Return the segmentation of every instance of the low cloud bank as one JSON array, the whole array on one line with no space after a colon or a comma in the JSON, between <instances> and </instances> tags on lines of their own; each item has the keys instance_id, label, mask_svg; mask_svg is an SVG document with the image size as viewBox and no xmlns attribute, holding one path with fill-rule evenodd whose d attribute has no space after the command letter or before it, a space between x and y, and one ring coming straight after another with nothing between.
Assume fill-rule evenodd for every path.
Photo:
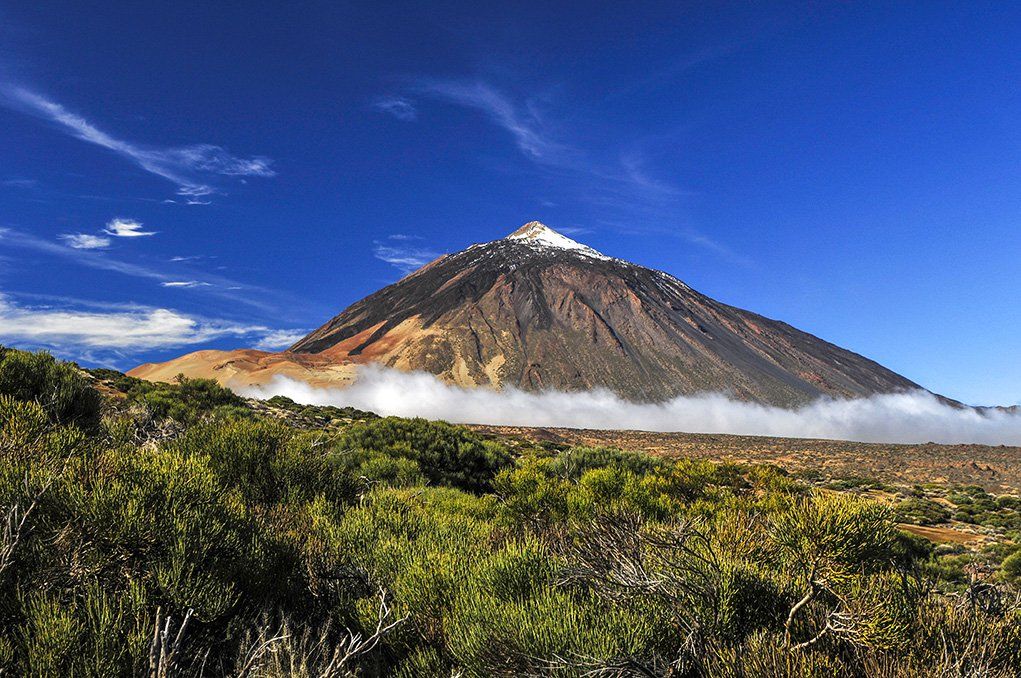
<instances>
[{"instance_id":1,"label":"low cloud bank","mask_svg":"<svg viewBox=\"0 0 1021 678\"><path fill-rule=\"evenodd\" d=\"M611 429L634 429L665 432L672 431L842 439L866 442L1021 444L1021 415L998 411L985 413L949 407L927 392L919 391L851 400L822 399L795 410L745 403L717 394L682 397L658 404L641 404L625 401L605 390L576 393L555 392L531 393L509 388L500 391L462 388L444 383L429 373L409 373L373 366L361 367L356 383L346 388L320 388L279 376L265 386L246 388L245 395L263 398L281 394L301 403L355 407L386 415L417 416L460 423Z\"/></svg>"}]
</instances>

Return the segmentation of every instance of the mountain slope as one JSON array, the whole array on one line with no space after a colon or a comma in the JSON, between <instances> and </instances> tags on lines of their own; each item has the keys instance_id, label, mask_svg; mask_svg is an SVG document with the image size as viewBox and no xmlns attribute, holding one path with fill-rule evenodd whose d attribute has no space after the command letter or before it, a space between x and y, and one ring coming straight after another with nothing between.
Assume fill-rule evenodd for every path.
<instances>
[{"instance_id":1,"label":"mountain slope","mask_svg":"<svg viewBox=\"0 0 1021 678\"><path fill-rule=\"evenodd\" d=\"M777 321L715 301L669 275L603 255L533 221L506 238L444 256L353 305L284 352L264 359L267 364L292 363L311 376L322 367L376 362L402 370L424 370L461 385L515 386L527 390L577 390L605 387L628 399L650 401L707 391L723 391L743 399L784 406L800 405L822 395L850 397L917 388L916 384L867 359ZM245 377L261 381L258 357ZM157 368L143 366L132 373L144 376ZM209 357L228 362L230 352ZM165 374L175 361L158 368Z\"/></svg>"}]
</instances>

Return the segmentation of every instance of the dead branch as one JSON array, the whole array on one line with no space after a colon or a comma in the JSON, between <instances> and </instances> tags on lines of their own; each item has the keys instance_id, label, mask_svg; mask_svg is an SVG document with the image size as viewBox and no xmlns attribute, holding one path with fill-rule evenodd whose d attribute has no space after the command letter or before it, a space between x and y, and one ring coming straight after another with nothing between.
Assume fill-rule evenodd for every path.
<instances>
[{"instance_id":1,"label":"dead branch","mask_svg":"<svg viewBox=\"0 0 1021 678\"><path fill-rule=\"evenodd\" d=\"M286 619L282 621L276 632L270 632L268 622L261 626L252 644L237 674L239 678L250 678L254 676L289 674L290 667L301 666L304 674L318 678L348 678L356 675L355 663L360 658L376 649L383 639L408 619L407 615L395 619L386 590L380 587L376 626L372 633L367 635L347 629L339 642L332 645L329 627L322 627L314 637L310 631L295 634L290 631Z\"/></svg>"},{"instance_id":2,"label":"dead branch","mask_svg":"<svg viewBox=\"0 0 1021 678\"><path fill-rule=\"evenodd\" d=\"M180 674L180 655L184 634L194 610L189 608L176 632L172 635L172 627L173 621L170 615L161 621L162 608L158 608L155 617L153 638L150 645L149 660L149 678L169 678Z\"/></svg>"},{"instance_id":3,"label":"dead branch","mask_svg":"<svg viewBox=\"0 0 1021 678\"><path fill-rule=\"evenodd\" d=\"M388 593L381 587L379 591L379 602L377 616L377 624L373 633L367 637L363 637L361 633L355 633L348 630L346 637L336 649L330 662L322 672L322 678L330 678L347 674L346 669L353 660L372 651L388 634L407 619L408 615L394 619L392 609L387 602Z\"/></svg>"}]
</instances>

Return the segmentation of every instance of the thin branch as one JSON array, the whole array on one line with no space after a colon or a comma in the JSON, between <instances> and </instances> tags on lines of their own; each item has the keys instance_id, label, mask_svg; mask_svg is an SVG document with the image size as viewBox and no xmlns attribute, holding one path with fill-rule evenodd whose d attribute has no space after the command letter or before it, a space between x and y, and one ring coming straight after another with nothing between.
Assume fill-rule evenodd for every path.
<instances>
[{"instance_id":1,"label":"thin branch","mask_svg":"<svg viewBox=\"0 0 1021 678\"><path fill-rule=\"evenodd\" d=\"M161 622L162 608L158 608L155 617L153 638L150 645L149 660L149 678L169 678L178 675L180 669L179 660L185 631L193 614L193 610L189 608L171 641L172 618L168 615L162 622L162 632L160 628Z\"/></svg>"}]
</instances>

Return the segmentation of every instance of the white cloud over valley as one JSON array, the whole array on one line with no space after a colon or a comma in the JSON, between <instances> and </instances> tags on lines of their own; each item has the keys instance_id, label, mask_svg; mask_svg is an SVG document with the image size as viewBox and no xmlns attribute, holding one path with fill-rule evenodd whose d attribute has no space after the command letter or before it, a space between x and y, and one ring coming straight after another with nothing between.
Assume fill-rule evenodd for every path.
<instances>
[{"instance_id":1,"label":"white cloud over valley","mask_svg":"<svg viewBox=\"0 0 1021 678\"><path fill-rule=\"evenodd\" d=\"M375 366L361 367L357 381L346 389L317 388L280 376L264 387L249 387L244 393L258 397L284 395L302 403L352 406L386 415L417 416L454 422L605 429L633 429L666 432L674 431L856 440L865 442L1021 444L1021 414L953 408L926 391L881 395L855 400L822 399L798 409L790 410L733 400L719 393L679 398L653 405L627 402L604 390L573 393L555 392L531 393L509 388L500 391L462 388L444 383L431 374L402 372Z\"/></svg>"}]
</instances>

